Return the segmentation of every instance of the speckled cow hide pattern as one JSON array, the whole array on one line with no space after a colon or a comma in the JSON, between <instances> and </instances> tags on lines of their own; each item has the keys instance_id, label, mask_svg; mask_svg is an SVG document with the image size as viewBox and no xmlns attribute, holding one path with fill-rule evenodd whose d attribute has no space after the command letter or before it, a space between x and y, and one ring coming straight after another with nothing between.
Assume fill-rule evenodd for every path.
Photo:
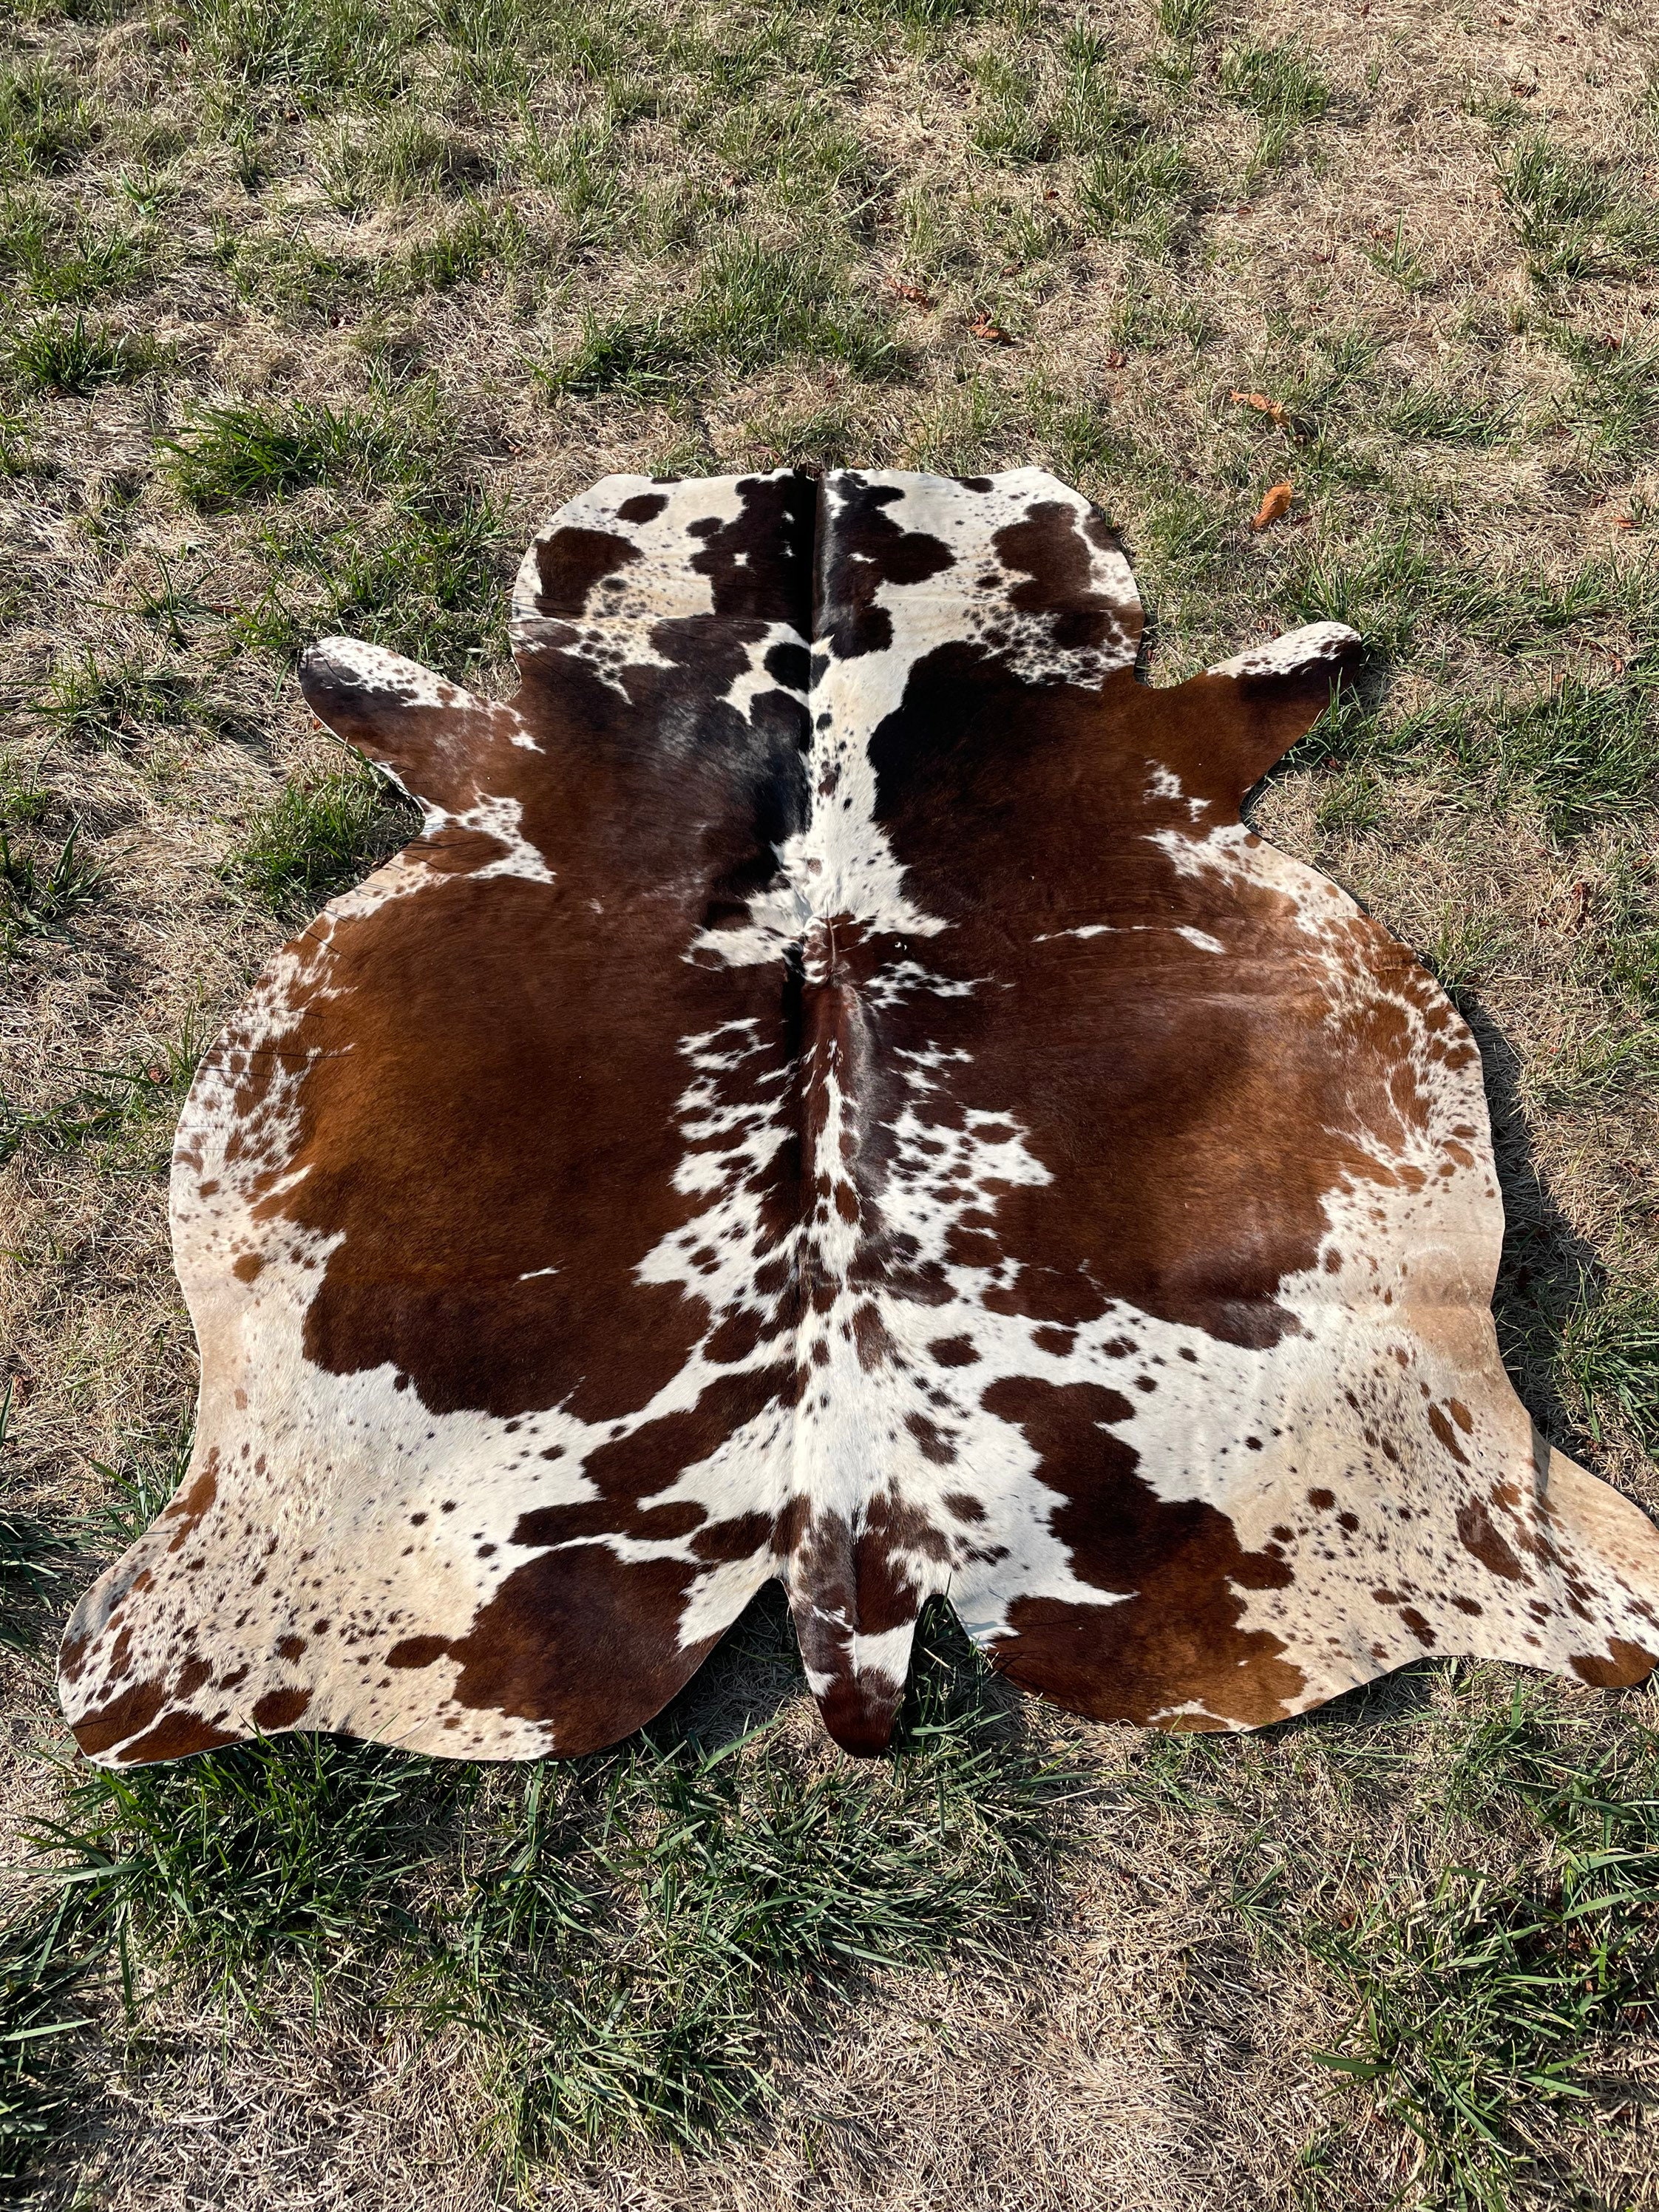
<instances>
[{"instance_id":1,"label":"speckled cow hide pattern","mask_svg":"<svg viewBox=\"0 0 1659 2212\"><path fill-rule=\"evenodd\" d=\"M1659 1654L1659 1537L1638 1510L1540 1441L1504 1375L1488 1307L1503 1226L1477 1049L1424 968L1340 890L1243 825L1242 797L1321 711L1354 635L1320 623L1165 690L1135 678L1141 610L1129 568L1097 511L1056 480L1029 470L970 480L863 472L663 482L612 476L563 509L531 547L514 596L520 693L495 704L371 646L330 640L301 670L314 712L422 801L425 835L280 951L204 1063L179 1128L172 1194L176 1255L204 1358L196 1453L179 1498L77 1607L62 1651L65 1710L93 1759L143 1763L290 1728L341 1730L432 1753L507 1759L605 1747L660 1710L769 1577L786 1583L809 1680L833 1735L861 1753L888 1742L922 1602L939 1592L1014 1680L1082 1713L1175 1729L1251 1728L1312 1706L1425 1652L1478 1654L1627 1685Z\"/></svg>"}]
</instances>

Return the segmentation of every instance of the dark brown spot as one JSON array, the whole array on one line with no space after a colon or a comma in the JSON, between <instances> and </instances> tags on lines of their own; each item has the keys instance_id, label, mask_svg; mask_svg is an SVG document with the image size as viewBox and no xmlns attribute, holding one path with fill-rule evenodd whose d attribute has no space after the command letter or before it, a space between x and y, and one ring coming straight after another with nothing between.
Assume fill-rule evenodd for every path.
<instances>
[{"instance_id":1,"label":"dark brown spot","mask_svg":"<svg viewBox=\"0 0 1659 2212\"><path fill-rule=\"evenodd\" d=\"M236 1733L226 1731L198 1714L185 1710L169 1712L143 1735L125 1745L118 1754L119 1764L125 1765L191 1756L222 1747L237 1740Z\"/></svg>"},{"instance_id":2,"label":"dark brown spot","mask_svg":"<svg viewBox=\"0 0 1659 2212\"><path fill-rule=\"evenodd\" d=\"M1519 1581L1525 1571L1518 1557L1493 1522L1484 1502L1475 1498L1458 1507L1455 1518L1460 1542L1492 1574L1509 1581Z\"/></svg>"},{"instance_id":3,"label":"dark brown spot","mask_svg":"<svg viewBox=\"0 0 1659 2212\"><path fill-rule=\"evenodd\" d=\"M312 1692L301 1688L278 1688L266 1692L254 1704L252 1717L262 1731L273 1732L290 1728L306 1711L311 1702Z\"/></svg>"},{"instance_id":4,"label":"dark brown spot","mask_svg":"<svg viewBox=\"0 0 1659 2212\"><path fill-rule=\"evenodd\" d=\"M73 1724L73 1732L82 1750L94 1758L114 1749L116 1746L150 1728L170 1700L165 1682L150 1680L133 1685Z\"/></svg>"},{"instance_id":5,"label":"dark brown spot","mask_svg":"<svg viewBox=\"0 0 1659 2212\"><path fill-rule=\"evenodd\" d=\"M1451 1423L1437 1405L1431 1405L1428 1413L1430 1426L1439 1441L1460 1465L1466 1467L1470 1463L1459 1444Z\"/></svg>"},{"instance_id":6,"label":"dark brown spot","mask_svg":"<svg viewBox=\"0 0 1659 2212\"><path fill-rule=\"evenodd\" d=\"M969 1340L964 1337L933 1340L927 1346L928 1352L937 1364L949 1367L960 1366L973 1364L979 1359L980 1355Z\"/></svg>"},{"instance_id":7,"label":"dark brown spot","mask_svg":"<svg viewBox=\"0 0 1659 2212\"><path fill-rule=\"evenodd\" d=\"M1632 1686L1644 1680L1656 1664L1656 1655L1638 1644L1615 1637L1608 1638L1607 1652L1571 1656L1570 1662L1575 1673L1588 1684L1599 1688L1620 1688Z\"/></svg>"},{"instance_id":8,"label":"dark brown spot","mask_svg":"<svg viewBox=\"0 0 1659 2212\"><path fill-rule=\"evenodd\" d=\"M921 1414L914 1413L906 1417L906 1427L915 1438L925 1458L938 1465L951 1465L957 1456L956 1447L951 1439L932 1421Z\"/></svg>"}]
</instances>

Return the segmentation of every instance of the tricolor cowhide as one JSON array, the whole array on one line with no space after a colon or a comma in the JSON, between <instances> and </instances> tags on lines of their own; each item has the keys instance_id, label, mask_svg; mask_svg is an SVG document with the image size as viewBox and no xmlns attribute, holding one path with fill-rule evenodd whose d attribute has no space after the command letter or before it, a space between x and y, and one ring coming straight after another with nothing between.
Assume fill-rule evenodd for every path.
<instances>
[{"instance_id":1,"label":"tricolor cowhide","mask_svg":"<svg viewBox=\"0 0 1659 2212\"><path fill-rule=\"evenodd\" d=\"M1638 1510L1542 1443L1504 1376L1488 1309L1503 1223L1476 1047L1434 980L1347 896L1243 825L1243 795L1319 714L1354 635L1320 623L1168 690L1136 681L1140 608L1128 566L1097 511L1059 482L1030 471L969 480L855 472L659 483L613 476L564 509L533 544L514 592L519 695L495 704L371 646L330 640L301 671L314 711L422 802L426 834L279 952L204 1064L179 1126L172 1194L176 1255L204 1358L196 1455L179 1498L78 1606L62 1651L65 1708L93 1758L142 1763L292 1727L343 1730L434 1753L511 1758L604 1747L657 1712L769 1577L786 1582L810 1683L835 1737L859 1753L888 1741L921 1604L940 1592L1013 1680L1083 1713L1187 1729L1269 1723L1425 1653L1475 1653L1630 1684L1659 1654L1659 1538Z\"/></svg>"}]
</instances>

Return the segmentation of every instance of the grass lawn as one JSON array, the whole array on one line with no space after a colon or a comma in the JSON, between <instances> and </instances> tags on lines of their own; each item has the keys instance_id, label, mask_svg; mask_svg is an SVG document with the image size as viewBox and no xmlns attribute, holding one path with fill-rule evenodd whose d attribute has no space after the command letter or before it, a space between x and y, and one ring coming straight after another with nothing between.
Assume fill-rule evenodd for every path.
<instances>
[{"instance_id":1,"label":"grass lawn","mask_svg":"<svg viewBox=\"0 0 1659 2212\"><path fill-rule=\"evenodd\" d=\"M1152 612L1151 678L1170 683L1267 634L1329 616L1365 633L1368 669L1257 798L1256 826L1349 887L1436 968L1480 1036L1510 1212L1498 1326L1518 1389L1552 1438L1659 1511L1659 32L1639 0L21 0L0 27L0 2196L51 2207L744 2212L852 2206L918 2212L1659 2207L1659 1692L1607 1695L1478 1665L1429 1662L1259 1738L1164 1738L1073 1722L990 1679L934 1614L895 1759L849 1764L821 1735L780 1605L759 1602L677 1707L611 1754L531 1771L470 1768L303 1736L111 1778L74 1764L49 1686L52 1640L71 1597L167 1498L188 1448L195 1352L167 1260L164 1167L173 1121L202 1046L281 939L411 834L410 812L307 716L291 670L309 638L343 629L501 690L507 579L535 526L598 474L848 463L968 472L1040 462L1090 493L1121 529Z\"/></svg>"}]
</instances>

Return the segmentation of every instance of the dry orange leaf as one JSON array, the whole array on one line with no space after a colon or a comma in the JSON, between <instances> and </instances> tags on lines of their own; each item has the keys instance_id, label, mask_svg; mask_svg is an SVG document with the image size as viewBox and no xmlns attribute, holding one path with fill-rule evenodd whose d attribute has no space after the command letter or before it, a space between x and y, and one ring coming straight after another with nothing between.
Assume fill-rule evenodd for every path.
<instances>
[{"instance_id":1,"label":"dry orange leaf","mask_svg":"<svg viewBox=\"0 0 1659 2212\"><path fill-rule=\"evenodd\" d=\"M924 288L915 283L895 279L890 286L898 297L915 304L926 307L933 304L930 297Z\"/></svg>"},{"instance_id":2,"label":"dry orange leaf","mask_svg":"<svg viewBox=\"0 0 1659 2212\"><path fill-rule=\"evenodd\" d=\"M1268 415L1277 425L1282 426L1285 421L1286 410L1284 404L1259 392L1247 392L1235 389L1230 395L1234 403L1243 404L1258 411Z\"/></svg>"},{"instance_id":3,"label":"dry orange leaf","mask_svg":"<svg viewBox=\"0 0 1659 2212\"><path fill-rule=\"evenodd\" d=\"M1275 483L1268 489L1251 522L1251 528L1258 532L1284 517L1291 507L1294 495L1294 486L1290 481Z\"/></svg>"},{"instance_id":4,"label":"dry orange leaf","mask_svg":"<svg viewBox=\"0 0 1659 2212\"><path fill-rule=\"evenodd\" d=\"M1007 334L988 316L981 315L973 322L970 327L973 335L989 343L1006 344L1011 343Z\"/></svg>"}]
</instances>

